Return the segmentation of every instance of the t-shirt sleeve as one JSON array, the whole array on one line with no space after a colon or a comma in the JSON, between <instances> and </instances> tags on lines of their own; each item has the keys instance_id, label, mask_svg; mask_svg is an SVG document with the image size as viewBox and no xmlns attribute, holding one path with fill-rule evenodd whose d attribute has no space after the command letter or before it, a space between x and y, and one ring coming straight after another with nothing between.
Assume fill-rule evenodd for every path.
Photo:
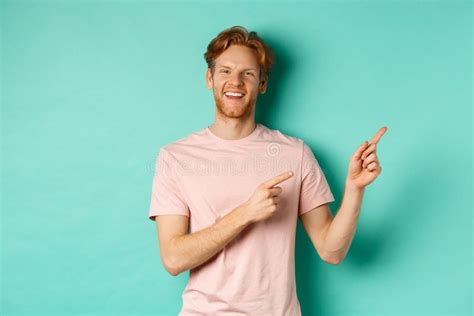
<instances>
[{"instance_id":1,"label":"t-shirt sleeve","mask_svg":"<svg viewBox=\"0 0 474 316\"><path fill-rule=\"evenodd\" d=\"M331 202L335 200L324 174L318 162L310 148L303 142L301 173L302 178L299 202L299 208L298 215L301 215L323 204Z\"/></svg>"},{"instance_id":2,"label":"t-shirt sleeve","mask_svg":"<svg viewBox=\"0 0 474 316\"><path fill-rule=\"evenodd\" d=\"M156 159L152 187L150 207L148 216L150 220L155 220L155 216L160 215L179 215L190 216L188 206L177 181L176 174L177 163L165 149L161 149Z\"/></svg>"}]
</instances>

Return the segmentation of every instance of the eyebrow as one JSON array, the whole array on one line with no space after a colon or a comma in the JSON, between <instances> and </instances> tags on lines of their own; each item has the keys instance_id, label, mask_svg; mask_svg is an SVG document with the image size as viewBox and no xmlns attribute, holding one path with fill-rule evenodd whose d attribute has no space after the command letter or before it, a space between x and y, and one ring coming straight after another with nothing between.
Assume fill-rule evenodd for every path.
<instances>
[{"instance_id":1,"label":"eyebrow","mask_svg":"<svg viewBox=\"0 0 474 316\"><path fill-rule=\"evenodd\" d=\"M231 69L231 67L224 65L219 65L221 66L217 66L217 68L226 68ZM256 71L256 69L252 68L247 68L245 69L244 70L244 71L249 70Z\"/></svg>"}]
</instances>

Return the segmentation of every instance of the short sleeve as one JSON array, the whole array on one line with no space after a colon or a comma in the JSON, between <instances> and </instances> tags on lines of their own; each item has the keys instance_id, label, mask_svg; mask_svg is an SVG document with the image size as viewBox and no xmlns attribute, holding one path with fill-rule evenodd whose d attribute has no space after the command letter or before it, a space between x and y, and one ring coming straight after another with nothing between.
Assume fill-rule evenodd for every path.
<instances>
[{"instance_id":1,"label":"short sleeve","mask_svg":"<svg viewBox=\"0 0 474 316\"><path fill-rule=\"evenodd\" d=\"M149 211L149 219L154 221L156 215L180 215L189 216L189 209L181 190L177 183L176 172L177 164L166 149L161 149L156 159L152 186L151 199Z\"/></svg>"},{"instance_id":2,"label":"short sleeve","mask_svg":"<svg viewBox=\"0 0 474 316\"><path fill-rule=\"evenodd\" d=\"M301 215L323 204L331 202L335 200L324 174L318 162L310 148L303 142L301 169L302 180L299 201L299 206L298 215Z\"/></svg>"}]
</instances>

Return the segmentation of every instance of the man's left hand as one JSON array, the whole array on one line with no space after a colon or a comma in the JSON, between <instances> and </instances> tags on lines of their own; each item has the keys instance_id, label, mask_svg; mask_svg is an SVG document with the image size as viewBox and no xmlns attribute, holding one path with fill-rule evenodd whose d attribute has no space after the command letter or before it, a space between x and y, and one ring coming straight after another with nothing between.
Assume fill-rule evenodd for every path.
<instances>
[{"instance_id":1,"label":"man's left hand","mask_svg":"<svg viewBox=\"0 0 474 316\"><path fill-rule=\"evenodd\" d=\"M381 166L376 154L376 147L383 134L389 129L386 127L382 127L375 135L369 143L366 141L361 145L359 147L352 156L349 164L348 173L346 181L346 186L358 189L362 189L376 179L381 172Z\"/></svg>"}]
</instances>

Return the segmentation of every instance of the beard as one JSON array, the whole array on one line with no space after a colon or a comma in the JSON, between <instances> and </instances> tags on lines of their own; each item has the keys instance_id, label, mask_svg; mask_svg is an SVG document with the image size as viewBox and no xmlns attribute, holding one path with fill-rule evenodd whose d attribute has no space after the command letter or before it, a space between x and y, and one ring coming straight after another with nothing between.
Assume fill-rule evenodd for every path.
<instances>
[{"instance_id":1,"label":"beard","mask_svg":"<svg viewBox=\"0 0 474 316\"><path fill-rule=\"evenodd\" d=\"M224 96L214 93L216 108L220 115L229 118L247 118L251 116L253 112L253 108L256 101L256 97L247 101L244 98L248 95L245 95L242 99L234 101L228 99Z\"/></svg>"}]
</instances>

